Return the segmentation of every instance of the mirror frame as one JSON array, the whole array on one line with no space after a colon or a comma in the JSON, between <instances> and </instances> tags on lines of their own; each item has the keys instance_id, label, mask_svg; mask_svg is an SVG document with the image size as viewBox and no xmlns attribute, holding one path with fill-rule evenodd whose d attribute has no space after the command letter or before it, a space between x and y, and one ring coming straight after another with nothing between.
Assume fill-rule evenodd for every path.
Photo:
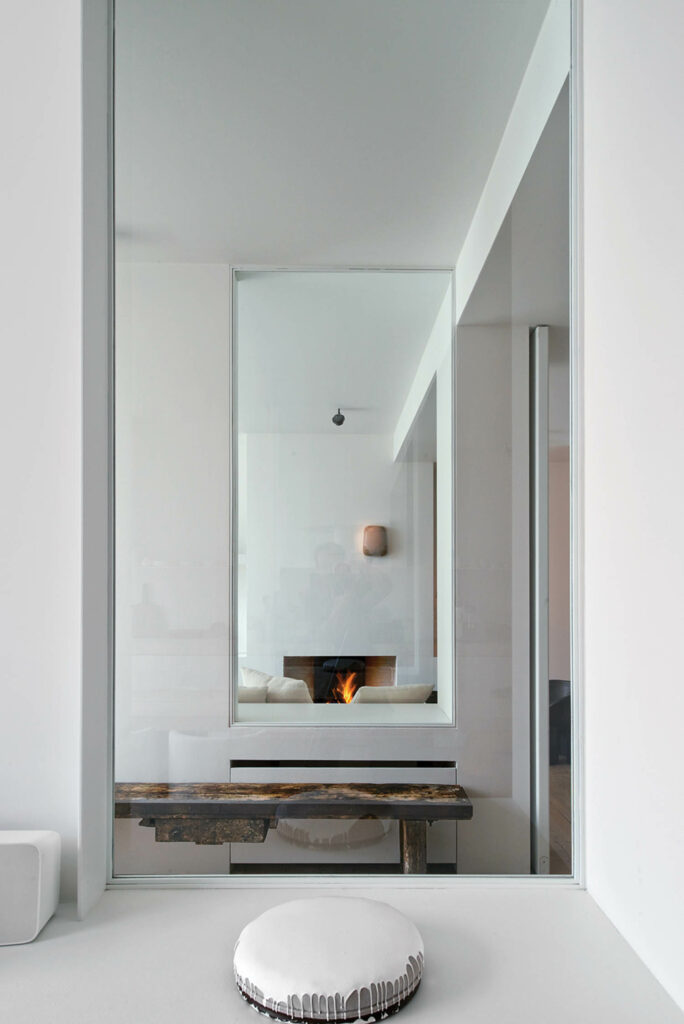
<instances>
[{"instance_id":1,"label":"mirror frame","mask_svg":"<svg viewBox=\"0 0 684 1024\"><path fill-rule=\"evenodd\" d=\"M405 273L409 274L428 273L449 275L451 296L451 381L452 399L450 425L452 460L449 534L452 554L450 580L449 608L453 617L456 595L456 585L453 559L456 543L456 475L454 471L456 444L455 371L455 267L443 265L309 265L295 266L247 264L230 264L229 269L230 287L229 310L230 337L229 342L229 416L230 427L229 458L229 527L231 562L229 600L229 689L230 695L229 728L321 728L322 722L297 720L296 716L284 721L270 721L240 720L237 716L237 629L238 495L237 479L238 445L237 353L238 343L237 311L235 297L240 273L287 274ZM381 721L331 722L322 727L336 729L348 727L382 729L404 727L408 729L457 727L458 684L456 666L456 631L453 627L450 632L449 655L451 666L448 702L451 706L450 714L443 710L441 720L435 715L435 721L410 721L402 714L393 722L392 715L386 710L386 719Z\"/></svg>"}]
</instances>

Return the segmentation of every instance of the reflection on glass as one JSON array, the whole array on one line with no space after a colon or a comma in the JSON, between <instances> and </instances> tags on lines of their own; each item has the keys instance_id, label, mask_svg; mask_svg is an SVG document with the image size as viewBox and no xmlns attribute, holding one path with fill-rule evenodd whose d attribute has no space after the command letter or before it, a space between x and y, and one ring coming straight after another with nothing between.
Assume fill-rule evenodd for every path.
<instances>
[{"instance_id":1,"label":"reflection on glass","mask_svg":"<svg viewBox=\"0 0 684 1024\"><path fill-rule=\"evenodd\" d=\"M361 871L484 874L566 873L572 869L571 792L569 298L569 102L560 61L568 24L546 0L426 3L405 0L399 20L393 3L329 4L313 25L306 2L276 5L266 20L251 3L170 4L165 0L116 0L115 685L115 874L188 875ZM171 796L185 809L203 794L213 802L196 821L171 820ZM502 186L497 238L483 236L493 189ZM547 369L536 373L531 340L539 327L547 339ZM492 164L506 147L528 161L523 170ZM539 88L532 98L519 84L533 63ZM530 122L536 133L515 138L515 125ZM150 812L134 799L168 801ZM531 640L535 629L545 644L542 659ZM460 803L455 784L465 788L473 806ZM341 786L352 803L340 817Z\"/></svg>"},{"instance_id":2,"label":"reflection on glass","mask_svg":"<svg viewBox=\"0 0 684 1024\"><path fill-rule=\"evenodd\" d=\"M452 422L451 379L451 274L443 272L237 272L235 286L235 402L238 528L237 533L236 612L239 635L236 671L238 721L305 721L330 724L388 720L449 720L451 702L449 609L452 595L447 573L440 588L435 555L440 533L448 551L451 528L450 461ZM445 605L439 660L436 649L440 602ZM440 472L444 474L443 498L437 502Z\"/></svg>"},{"instance_id":3,"label":"reflection on glass","mask_svg":"<svg viewBox=\"0 0 684 1024\"><path fill-rule=\"evenodd\" d=\"M557 327L549 333L548 402L549 412L548 485L548 553L549 603L548 608L549 654L548 674L549 682L549 776L548 789L549 811L549 869L551 874L570 874L572 870L571 758L572 743L571 716L571 687L570 540L570 382L569 331Z\"/></svg>"}]
</instances>

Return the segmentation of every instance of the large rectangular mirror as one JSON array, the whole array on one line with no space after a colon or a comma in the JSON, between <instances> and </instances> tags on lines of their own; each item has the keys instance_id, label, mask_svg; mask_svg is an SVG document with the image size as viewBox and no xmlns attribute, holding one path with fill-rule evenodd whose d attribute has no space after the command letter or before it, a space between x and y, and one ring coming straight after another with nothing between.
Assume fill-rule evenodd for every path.
<instances>
[{"instance_id":1,"label":"large rectangular mirror","mask_svg":"<svg viewBox=\"0 0 684 1024\"><path fill-rule=\"evenodd\" d=\"M130 878L316 873L571 874L573 869L574 703L571 596L571 479L570 0L281 0L115 0L115 516L114 875Z\"/></svg>"}]
</instances>

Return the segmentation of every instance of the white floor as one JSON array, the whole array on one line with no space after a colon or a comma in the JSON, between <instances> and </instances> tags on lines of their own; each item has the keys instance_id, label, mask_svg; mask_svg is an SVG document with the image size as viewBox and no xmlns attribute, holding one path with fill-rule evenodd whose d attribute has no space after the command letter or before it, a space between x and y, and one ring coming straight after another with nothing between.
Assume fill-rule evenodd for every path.
<instances>
[{"instance_id":1,"label":"white floor","mask_svg":"<svg viewBox=\"0 0 684 1024\"><path fill-rule=\"evenodd\" d=\"M608 1024L683 1024L683 1015L584 891L553 887L469 886L457 889L361 892L390 902L412 918L424 934L427 972L415 998L396 1019L404 1024ZM33 944L0 948L0 1019L8 1024L187 1024L254 1024L261 1019L236 995L231 974L232 949L240 929L254 915L281 900L315 894L298 890L249 889L241 890L109 891L84 923L76 921L70 908L63 908Z\"/></svg>"}]
</instances>

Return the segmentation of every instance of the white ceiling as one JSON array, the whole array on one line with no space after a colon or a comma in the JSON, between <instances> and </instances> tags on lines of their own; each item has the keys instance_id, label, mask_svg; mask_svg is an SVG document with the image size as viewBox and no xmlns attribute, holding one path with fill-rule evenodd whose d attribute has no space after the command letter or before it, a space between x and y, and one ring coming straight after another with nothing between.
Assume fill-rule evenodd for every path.
<instances>
[{"instance_id":1,"label":"white ceiling","mask_svg":"<svg viewBox=\"0 0 684 1024\"><path fill-rule=\"evenodd\" d=\"M116 205L119 258L247 263L451 265L455 263L548 4L546 0L186 0L116 0Z\"/></svg>"},{"instance_id":2,"label":"white ceiling","mask_svg":"<svg viewBox=\"0 0 684 1024\"><path fill-rule=\"evenodd\" d=\"M238 428L240 432L315 433L347 434L392 433L451 280L448 272L373 272L319 273L279 272L241 274L236 290ZM335 426L330 419L339 406L347 419L342 427Z\"/></svg>"}]
</instances>

